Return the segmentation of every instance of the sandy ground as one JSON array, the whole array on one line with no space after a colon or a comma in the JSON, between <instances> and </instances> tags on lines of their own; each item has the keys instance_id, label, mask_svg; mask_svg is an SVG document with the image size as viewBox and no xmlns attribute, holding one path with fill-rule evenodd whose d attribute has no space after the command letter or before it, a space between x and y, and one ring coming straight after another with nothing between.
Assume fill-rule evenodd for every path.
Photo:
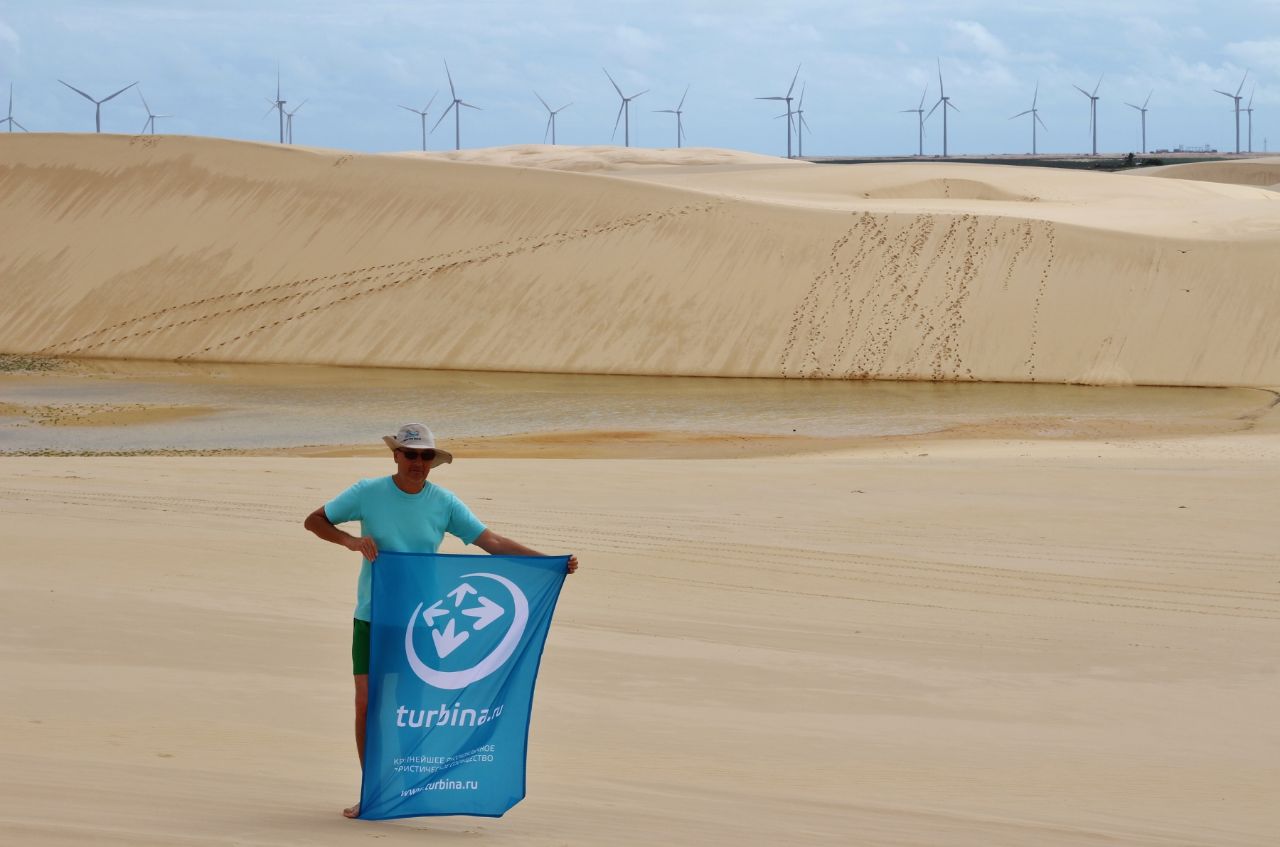
<instances>
[{"instance_id":1,"label":"sandy ground","mask_svg":"<svg viewBox=\"0 0 1280 847\"><path fill-rule=\"evenodd\" d=\"M364 365L549 372L1214 385L1280 385L1279 194L1259 187L973 164L812 165L701 151L634 153L588 147L548 153L522 148L470 153L466 162L432 157L365 155L198 138L18 134L0 137L0 299L0 352L131 358Z\"/></svg>"},{"instance_id":2,"label":"sandy ground","mask_svg":"<svg viewBox=\"0 0 1280 847\"><path fill-rule=\"evenodd\" d=\"M439 819L373 824L342 820L338 811L356 795L347 653L356 561L302 531L302 516L353 479L383 472L384 458L8 458L0 462L0 536L4 545L0 649L0 832L21 845L136 845L422 843L577 844L1158 845L1272 845L1277 831L1280 572L1274 545L1280 434L1270 417L1251 433L1156 440L1037 442L986 439L903 443L823 455L721 460L464 459L432 477L462 495L491 526L550 552L575 551L584 567L567 585L542 665L531 740L529 798L501 820Z\"/></svg>"}]
</instances>

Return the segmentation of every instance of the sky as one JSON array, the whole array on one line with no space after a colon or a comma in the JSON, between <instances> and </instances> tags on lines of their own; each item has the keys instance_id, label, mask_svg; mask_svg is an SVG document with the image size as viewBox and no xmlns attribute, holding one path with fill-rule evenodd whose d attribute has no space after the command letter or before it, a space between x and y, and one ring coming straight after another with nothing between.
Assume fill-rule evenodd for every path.
<instances>
[{"instance_id":1,"label":"sky","mask_svg":"<svg viewBox=\"0 0 1280 847\"><path fill-rule=\"evenodd\" d=\"M372 152L420 149L421 119L400 107L429 108L428 129L451 101L446 60L459 97L480 108L461 110L463 148L544 142L548 114L534 92L558 108L557 141L569 144L623 144L623 127L611 138L620 104L605 68L627 95L648 90L630 103L631 146L675 147L676 116L653 111L676 108L683 95L684 144L783 155L788 141L784 105L755 97L785 95L799 65L795 95L804 90L805 156L911 155L917 151L916 105L933 106L939 97L938 64L954 110L948 114L948 149L953 154L1022 153L1031 150L1031 116L1009 119L1038 101L1040 152L1087 152L1090 147L1089 100L1072 86L1098 91L1099 152L1141 151L1141 115L1125 104L1148 104L1147 148L1235 147L1234 105L1217 88L1253 98L1253 150L1280 149L1280 0L1117 2L1113 0L969 0L893 2L878 0L686 0L471 0L464 2L225 0L198 3L151 0L0 0L0 109L14 84L13 116L31 131L92 132L94 105L58 83L59 78L99 99L136 80L140 84L102 106L103 132L136 134L146 122L143 94L161 132L261 141L278 141L278 118L269 113L279 72L286 110L298 107L292 133L297 144ZM427 139L428 149L453 148L455 117L451 113ZM926 123L925 155L942 152L941 108ZM1241 114L1241 147L1248 148L1247 115Z\"/></svg>"}]
</instances>

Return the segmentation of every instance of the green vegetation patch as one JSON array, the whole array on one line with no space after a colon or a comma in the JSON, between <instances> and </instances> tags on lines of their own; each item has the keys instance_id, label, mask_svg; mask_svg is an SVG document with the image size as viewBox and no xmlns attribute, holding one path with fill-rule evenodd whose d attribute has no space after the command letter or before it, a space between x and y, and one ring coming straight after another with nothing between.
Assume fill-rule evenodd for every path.
<instances>
[{"instance_id":1,"label":"green vegetation patch","mask_svg":"<svg viewBox=\"0 0 1280 847\"><path fill-rule=\"evenodd\" d=\"M0 353L0 373L21 373L54 371L65 368L68 364L65 359L29 354L14 354Z\"/></svg>"}]
</instances>

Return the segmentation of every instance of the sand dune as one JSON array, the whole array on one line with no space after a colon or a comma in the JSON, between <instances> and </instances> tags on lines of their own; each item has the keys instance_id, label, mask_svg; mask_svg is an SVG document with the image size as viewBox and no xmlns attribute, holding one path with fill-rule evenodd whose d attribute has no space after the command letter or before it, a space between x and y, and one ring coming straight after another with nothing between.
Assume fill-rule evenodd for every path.
<instances>
[{"instance_id":1,"label":"sand dune","mask_svg":"<svg viewBox=\"0 0 1280 847\"><path fill-rule=\"evenodd\" d=\"M1133 173L1147 176L1238 185L1258 186L1280 191L1280 157L1266 157L1213 162L1204 162L1169 165L1145 169Z\"/></svg>"},{"instance_id":2,"label":"sand dune","mask_svg":"<svg viewBox=\"0 0 1280 847\"><path fill-rule=\"evenodd\" d=\"M0 298L0 351L107 357L291 362L571 372L1219 385L1280 385L1280 266L1274 260L1280 225L1280 195L1250 187L958 164L836 166L769 164L706 153L566 152L567 159L600 158L599 175L508 165L540 158L517 150L473 155L509 163L499 166L406 156L371 156L182 137L37 135L0 137Z\"/></svg>"}]
</instances>

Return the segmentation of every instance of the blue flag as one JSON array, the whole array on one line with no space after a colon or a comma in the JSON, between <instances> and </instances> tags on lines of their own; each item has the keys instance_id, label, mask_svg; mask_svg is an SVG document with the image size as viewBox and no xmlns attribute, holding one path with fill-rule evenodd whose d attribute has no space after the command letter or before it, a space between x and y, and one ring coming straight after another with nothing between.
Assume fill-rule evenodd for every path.
<instances>
[{"instance_id":1,"label":"blue flag","mask_svg":"<svg viewBox=\"0 0 1280 847\"><path fill-rule=\"evenodd\" d=\"M568 557L533 557L406 554L381 551L372 568L372 613L368 719L360 818L377 819L440 815L500 816L524 797L527 741L534 686L542 650L567 567Z\"/></svg>"}]
</instances>

